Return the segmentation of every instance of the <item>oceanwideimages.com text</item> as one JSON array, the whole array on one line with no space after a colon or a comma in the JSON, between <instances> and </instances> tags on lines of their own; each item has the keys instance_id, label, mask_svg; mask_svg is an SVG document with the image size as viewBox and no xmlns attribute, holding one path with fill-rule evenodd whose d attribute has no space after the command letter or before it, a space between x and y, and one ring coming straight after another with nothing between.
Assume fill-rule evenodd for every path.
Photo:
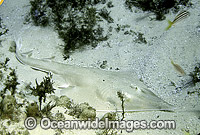
<instances>
[{"instance_id":1,"label":"oceanwideimages.com text","mask_svg":"<svg viewBox=\"0 0 200 135\"><path fill-rule=\"evenodd\" d=\"M174 129L176 128L176 124L175 121L171 120L153 120L149 122L148 122L145 120L132 120L114 121L109 121L109 119L105 118L105 120L100 120L97 118L94 120L90 120L90 119L86 121L82 120L69 120L61 121L51 120L48 118L43 118L40 120L40 124L41 128L46 129L44 130L51 129L64 129L68 130L75 129L110 129L125 130L128 132L132 132L133 130L142 129ZM28 117L25 121L24 123L26 128L30 130L34 129L37 125L36 119L33 117Z\"/></svg>"}]
</instances>

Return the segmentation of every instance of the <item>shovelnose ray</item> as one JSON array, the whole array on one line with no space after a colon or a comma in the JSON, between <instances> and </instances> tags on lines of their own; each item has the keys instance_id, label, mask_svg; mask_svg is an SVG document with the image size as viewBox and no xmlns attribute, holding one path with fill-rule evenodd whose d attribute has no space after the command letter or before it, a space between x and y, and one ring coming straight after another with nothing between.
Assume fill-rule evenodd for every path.
<instances>
[{"instance_id":1,"label":"shovelnose ray","mask_svg":"<svg viewBox=\"0 0 200 135\"><path fill-rule=\"evenodd\" d=\"M62 77L65 84L63 86L64 90L61 90L62 95L65 95L72 99L78 103L87 102L98 111L121 110L121 101L117 94L118 90L125 95L125 103L124 107L127 112L132 111L147 111L156 110L173 111L173 106L169 104L157 96L144 85L137 77L137 75L132 72L111 71L107 71L95 68L87 67L81 67L73 65L59 63L42 59L36 59L26 56L21 53L19 48L21 45L18 40L16 44L16 58L22 63L30 66L30 67L49 72L51 72Z\"/></svg>"}]
</instances>

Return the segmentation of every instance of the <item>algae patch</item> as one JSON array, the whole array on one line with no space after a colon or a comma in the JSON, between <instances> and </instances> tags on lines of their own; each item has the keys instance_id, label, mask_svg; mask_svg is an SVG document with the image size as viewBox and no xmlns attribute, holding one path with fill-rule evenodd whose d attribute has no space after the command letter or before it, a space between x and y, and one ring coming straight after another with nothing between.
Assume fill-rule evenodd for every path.
<instances>
[{"instance_id":1,"label":"algae patch","mask_svg":"<svg viewBox=\"0 0 200 135\"><path fill-rule=\"evenodd\" d=\"M2 96L8 93L9 91L10 95L14 95L16 91L17 87L18 84L19 86L18 80L15 69L9 68L8 69L8 65L7 65L10 59L8 58L6 58L5 61L0 63L0 78L2 81L0 82L2 82L4 86L2 87L4 87L1 92L1 96ZM7 77L6 78L4 77L7 73ZM3 79L5 80L2 80Z\"/></svg>"},{"instance_id":2,"label":"algae patch","mask_svg":"<svg viewBox=\"0 0 200 135\"><path fill-rule=\"evenodd\" d=\"M39 106L41 111L42 100L44 103L46 100L46 94L50 94L54 93L55 88L54 90L52 83L53 84L52 78L52 74L48 75L50 76L46 76L44 77L42 83L41 81L39 85L36 79L35 81L36 83L36 87L30 87L30 89L32 92L31 94L35 96L38 96Z\"/></svg>"},{"instance_id":3,"label":"algae patch","mask_svg":"<svg viewBox=\"0 0 200 135\"><path fill-rule=\"evenodd\" d=\"M1 120L0 125L0 134L22 134L27 135L29 134L28 130L21 126L21 125L17 125L23 117L24 113L21 109L22 109L23 103L20 103L17 99L23 94L17 91L17 85L19 85L17 76L15 70L8 66L9 58L5 58L5 60L4 62L0 62L0 73L1 77L0 88L0 95L1 93L0 102L0 116ZM16 127L18 128L13 128L13 124L18 126Z\"/></svg>"},{"instance_id":4,"label":"algae patch","mask_svg":"<svg viewBox=\"0 0 200 135\"><path fill-rule=\"evenodd\" d=\"M93 1L71 0L62 0L58 1L50 0L46 1L40 0L32 0L30 2L31 6L30 11L26 19L28 23L31 19L35 25L44 27L49 26L53 27L57 32L59 36L64 42L63 48L64 58L67 59L71 53L72 53L76 50L83 50L87 46L96 47L99 42L104 41L108 39L108 34L105 33L103 28L98 23L103 20L100 18L102 18L111 23L115 21L110 17L110 13L105 7L101 9L97 9L96 5L105 4L107 2L99 1ZM108 3L108 8L113 7L112 3Z\"/></svg>"},{"instance_id":5,"label":"algae patch","mask_svg":"<svg viewBox=\"0 0 200 135\"><path fill-rule=\"evenodd\" d=\"M116 32L120 33L118 32L122 31L124 35L128 35L132 36L133 40L131 41L138 43L142 44L141 43L147 44L147 40L145 39L144 34L140 32L136 32L131 29L130 30L130 25L120 25L118 23L116 29L115 27Z\"/></svg>"},{"instance_id":6,"label":"algae patch","mask_svg":"<svg viewBox=\"0 0 200 135\"><path fill-rule=\"evenodd\" d=\"M5 34L9 31L3 23L1 16L0 18L0 37Z\"/></svg>"}]
</instances>

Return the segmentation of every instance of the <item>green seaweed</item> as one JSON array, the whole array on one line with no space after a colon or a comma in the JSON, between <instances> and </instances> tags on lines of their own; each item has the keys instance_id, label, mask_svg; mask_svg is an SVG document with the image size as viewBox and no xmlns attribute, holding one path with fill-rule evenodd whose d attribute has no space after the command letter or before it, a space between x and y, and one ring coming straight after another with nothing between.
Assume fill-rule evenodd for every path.
<instances>
[{"instance_id":1,"label":"green seaweed","mask_svg":"<svg viewBox=\"0 0 200 135\"><path fill-rule=\"evenodd\" d=\"M138 32L136 32L130 29L129 28L131 27L128 25L119 25L118 23L116 29L115 27L116 32L125 31L124 34L125 35L131 35L133 38L133 42L140 43L148 44L147 43L147 42L144 36L143 35L145 34ZM128 29L129 29L130 30L126 30Z\"/></svg>"},{"instance_id":2,"label":"green seaweed","mask_svg":"<svg viewBox=\"0 0 200 135\"><path fill-rule=\"evenodd\" d=\"M103 41L108 39L108 35L104 36L103 33L103 28L98 25L98 21L100 21L100 16L98 15L96 10L97 10L94 6L101 3L101 4L105 4L106 0L83 1L81 0L61 0L57 1L53 0L32 0L31 2L30 0L31 7L29 15L33 22L36 26L53 26L56 31L58 32L59 37L63 40L64 44L63 47L64 59L70 58L69 57L69 55L78 49L81 50L86 46L89 46L96 47L99 42ZM104 19L106 16L109 20L109 22L113 20L109 17L109 13L106 12L106 10L102 10L104 11ZM28 18L27 21L29 20Z\"/></svg>"},{"instance_id":3,"label":"green seaweed","mask_svg":"<svg viewBox=\"0 0 200 135\"><path fill-rule=\"evenodd\" d=\"M112 1L110 1L107 3L107 7L110 8L114 7L114 4L113 6Z\"/></svg>"},{"instance_id":4,"label":"green seaweed","mask_svg":"<svg viewBox=\"0 0 200 135\"><path fill-rule=\"evenodd\" d=\"M1 36L5 34L9 31L3 23L2 20L1 16L0 18L0 36Z\"/></svg>"},{"instance_id":5,"label":"green seaweed","mask_svg":"<svg viewBox=\"0 0 200 135\"><path fill-rule=\"evenodd\" d=\"M4 76L2 71L0 69L0 81L2 81L3 77Z\"/></svg>"},{"instance_id":6,"label":"green seaweed","mask_svg":"<svg viewBox=\"0 0 200 135\"><path fill-rule=\"evenodd\" d=\"M96 117L96 109L95 109L88 104L89 103L83 102L85 103L78 104L71 108L69 113L67 113L71 116L73 116L80 119L84 120L88 120L90 118L92 120L94 120Z\"/></svg>"},{"instance_id":7,"label":"green seaweed","mask_svg":"<svg viewBox=\"0 0 200 135\"><path fill-rule=\"evenodd\" d=\"M26 108L26 113L27 117L35 117L36 118L41 116L41 115L38 104L35 102L28 104L28 106Z\"/></svg>"},{"instance_id":8,"label":"green seaweed","mask_svg":"<svg viewBox=\"0 0 200 135\"><path fill-rule=\"evenodd\" d=\"M130 28L130 25L123 25L117 24L117 27L115 28L116 32L124 31L126 28Z\"/></svg>"},{"instance_id":9,"label":"green seaweed","mask_svg":"<svg viewBox=\"0 0 200 135\"><path fill-rule=\"evenodd\" d=\"M125 96L122 92L118 91L117 94L121 101L122 112L122 116L121 121L123 121L125 117L125 109L124 105L125 101Z\"/></svg>"},{"instance_id":10,"label":"green seaweed","mask_svg":"<svg viewBox=\"0 0 200 135\"><path fill-rule=\"evenodd\" d=\"M133 39L134 42L138 43L142 43L147 44L147 42L145 38L142 36L145 34L138 32L137 33L132 30L128 30L130 31L126 31L125 30L124 35L130 35L136 38Z\"/></svg>"},{"instance_id":11,"label":"green seaweed","mask_svg":"<svg viewBox=\"0 0 200 135\"><path fill-rule=\"evenodd\" d=\"M18 106L16 100L16 98L12 95L4 95L2 98L1 102L0 103L0 118L3 119L10 119L10 120L18 122L19 120L17 116L18 116L20 112L19 113Z\"/></svg>"},{"instance_id":12,"label":"green seaweed","mask_svg":"<svg viewBox=\"0 0 200 135\"><path fill-rule=\"evenodd\" d=\"M58 100L56 101L56 105L59 106L66 107L67 109L71 109L74 105L73 101L71 99L64 95L65 96L60 96Z\"/></svg>"},{"instance_id":13,"label":"green seaweed","mask_svg":"<svg viewBox=\"0 0 200 135\"><path fill-rule=\"evenodd\" d=\"M60 38L63 39L64 43L64 52L65 56L67 56L77 49L81 50L87 45L91 45L92 47L96 47L98 42L102 41L107 40L108 37L107 36L103 36L103 28L102 28L98 25L96 26L97 21L96 18L96 9L91 7L84 10L82 12L86 13L85 14L81 16L76 15L72 15L75 13L70 14L66 22L69 22L64 24L67 26L59 26L63 23L60 24L60 22L56 27L57 30Z\"/></svg>"},{"instance_id":14,"label":"green seaweed","mask_svg":"<svg viewBox=\"0 0 200 135\"><path fill-rule=\"evenodd\" d=\"M195 66L194 71L189 74L192 78L192 81L191 81L195 86L196 84L196 83L200 82L200 64L197 65L199 66Z\"/></svg>"},{"instance_id":15,"label":"green seaweed","mask_svg":"<svg viewBox=\"0 0 200 135\"><path fill-rule=\"evenodd\" d=\"M100 120L101 121L105 121L106 118L110 121L123 121L125 117L125 109L124 105L125 101L125 96L122 92L118 91L117 94L120 100L121 100L122 114L122 118L119 120L119 117L117 117L117 112L110 112L105 114ZM112 135L117 135L119 132L120 131L115 129L116 127L116 125L111 125L110 128L106 128L103 130L96 132L97 135L109 135L107 134ZM122 131L121 129L121 133L122 135Z\"/></svg>"},{"instance_id":16,"label":"green seaweed","mask_svg":"<svg viewBox=\"0 0 200 135\"><path fill-rule=\"evenodd\" d=\"M35 1L30 1L31 7L30 12L31 18L36 26L47 26L49 23L49 19L47 13L47 6L45 4L44 0L33 0Z\"/></svg>"},{"instance_id":17,"label":"green seaweed","mask_svg":"<svg viewBox=\"0 0 200 135\"><path fill-rule=\"evenodd\" d=\"M43 116L46 115L44 116L49 118L52 117L51 112L51 111L55 106L56 108L56 104L54 103L55 104L51 104L52 102L51 100L50 103L49 101L45 107L44 105L44 107L41 111L41 112Z\"/></svg>"},{"instance_id":18,"label":"green seaweed","mask_svg":"<svg viewBox=\"0 0 200 135\"><path fill-rule=\"evenodd\" d=\"M99 15L109 23L113 23L114 21L114 19L110 17L109 13L110 14L110 12L107 12L109 11L105 8L104 8L100 10Z\"/></svg>"},{"instance_id":19,"label":"green seaweed","mask_svg":"<svg viewBox=\"0 0 200 135\"><path fill-rule=\"evenodd\" d=\"M54 91L55 89L53 87L52 74L48 75L50 76L46 76L44 77L42 83L41 81L39 85L36 78L36 81L35 79L36 85L36 87L30 87L30 89L32 92L31 94L35 96L38 96L39 106L39 108L41 111L42 99L44 103L46 100L46 94L50 94L55 92Z\"/></svg>"},{"instance_id":20,"label":"green seaweed","mask_svg":"<svg viewBox=\"0 0 200 135\"><path fill-rule=\"evenodd\" d=\"M10 94L13 95L15 94L17 87L17 85L19 85L18 81L17 83L18 79L15 71L15 69L10 68L12 67L8 68L8 63L10 59L7 57L4 62L1 62L0 65L0 69L4 69L2 70L4 71L0 70L0 79L3 83L4 87L2 91L1 92L1 96L3 96L7 93L6 92L10 91ZM4 75L9 68L10 71L5 80L2 80Z\"/></svg>"},{"instance_id":21,"label":"green seaweed","mask_svg":"<svg viewBox=\"0 0 200 135\"><path fill-rule=\"evenodd\" d=\"M200 88L197 89L192 91L188 91L187 94L189 95L193 95L194 94L200 96Z\"/></svg>"},{"instance_id":22,"label":"green seaweed","mask_svg":"<svg viewBox=\"0 0 200 135\"><path fill-rule=\"evenodd\" d=\"M196 65L193 72L190 72L189 76L191 77L191 80L189 81L180 88L185 88L191 86L196 86L196 84L200 82L200 63L198 63L197 66ZM187 93L188 95L197 94L199 97L200 95L200 88L198 88L192 91L188 91Z\"/></svg>"},{"instance_id":23,"label":"green seaweed","mask_svg":"<svg viewBox=\"0 0 200 135\"><path fill-rule=\"evenodd\" d=\"M145 34L138 32L137 35L137 39L134 40L139 43L143 43L147 44L147 42L145 38L142 36Z\"/></svg>"},{"instance_id":24,"label":"green seaweed","mask_svg":"<svg viewBox=\"0 0 200 135\"><path fill-rule=\"evenodd\" d=\"M4 62L0 62L0 69L3 68L5 72L8 68L8 63L10 59L7 57L6 58Z\"/></svg>"},{"instance_id":25,"label":"green seaweed","mask_svg":"<svg viewBox=\"0 0 200 135\"><path fill-rule=\"evenodd\" d=\"M17 114L18 116L20 111L18 109L20 106L20 104L17 104L16 100L15 95L17 92L17 85L19 85L18 80L15 69L13 69L10 67L8 67L8 63L10 59L6 57L4 62L0 62L0 73L1 85L3 86L2 89L0 93L1 97L0 102L0 118L3 119L10 119L10 120L18 122L19 120L17 116ZM3 77L7 75L7 77L5 78Z\"/></svg>"},{"instance_id":26,"label":"green seaweed","mask_svg":"<svg viewBox=\"0 0 200 135\"><path fill-rule=\"evenodd\" d=\"M5 94L8 89L11 93L11 95L14 95L16 93L17 85L19 85L19 83L17 81L18 79L16 75L15 69L9 68L11 71L7 77L5 83L4 81L5 88L3 90Z\"/></svg>"}]
</instances>

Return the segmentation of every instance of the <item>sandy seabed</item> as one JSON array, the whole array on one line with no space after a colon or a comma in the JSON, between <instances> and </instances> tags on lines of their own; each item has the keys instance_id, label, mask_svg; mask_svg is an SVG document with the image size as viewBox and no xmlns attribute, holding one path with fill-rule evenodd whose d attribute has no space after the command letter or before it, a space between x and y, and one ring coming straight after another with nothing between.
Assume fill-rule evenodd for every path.
<instances>
[{"instance_id":1,"label":"sandy seabed","mask_svg":"<svg viewBox=\"0 0 200 135\"><path fill-rule=\"evenodd\" d=\"M174 87L169 84L172 80L177 86L181 86L182 84L190 79L189 74L200 61L200 10L200 4L199 0L193 1L193 8L186 9L191 13L189 17L179 22L166 32L164 28L168 25L166 20L160 21L150 20L156 16L150 15L140 21L140 17L149 14L136 9L134 9L132 13L123 6L124 1L114 0L110 15L115 20L115 24L108 24L116 28L116 24L125 25L130 25L130 29L133 29L134 31L144 33L144 36L148 43L146 44L133 42L133 37L129 35L125 35L121 32L117 33L114 29L112 34L108 40L99 44L96 48L92 49L89 48L80 52L73 53L69 59L65 61L63 59L61 50L58 45L63 43L60 38L59 40L57 33L50 27L43 28L34 26L31 24L24 24L24 19L30 8L29 1L25 0L16 0L18 1L5 0L3 4L0 7L0 14L3 22L9 30L9 32L1 37L0 56L3 61L6 57L10 57L9 66L15 69L20 84L18 87L19 90L23 88L25 84L31 82L34 84L37 77L39 83L46 74L44 73L33 70L28 66L23 65L16 60L14 53L9 52L10 42L20 38L22 39L22 52L33 50L32 58L48 58L56 55L54 61L87 67L99 67L99 63L107 60L107 71L111 67L114 69L118 68L123 71L134 71L138 76L148 87L152 91L161 98L167 102L177 107L183 109L173 112L162 112L158 111L146 112L139 112L128 114L126 114L126 120L145 120L149 121L154 120L174 120L176 123L176 129L153 129L135 130L132 132L128 133L124 130L121 134L153 135L158 134L167 135L171 134L178 135L185 134L185 131L189 131L191 135L196 135L200 133L200 113L194 113L193 110L200 110L200 103L197 95L187 95L187 91L193 89L198 88L199 84L195 87L188 87L177 92ZM33 130L27 130L31 134L43 135L46 134L52 135L59 131L53 129L45 130L38 126ZM63 134L86 134L95 135L97 130L63 130ZM9 131L18 130L24 126L24 118L18 123L14 123L7 127ZM187 75L182 76L174 69L170 59L177 63L183 68ZM173 20L175 16L172 12L166 15L166 19ZM54 78L55 85L59 85L59 79ZM63 112L64 110L58 108L53 111L56 112ZM102 117L103 113L97 112L97 117ZM5 124L8 120L1 121L1 126ZM74 119L70 116L66 115L66 119ZM106 23L101 26L106 27ZM62 95L62 91L58 93ZM28 99L31 100L38 100L37 99Z\"/></svg>"}]
</instances>

